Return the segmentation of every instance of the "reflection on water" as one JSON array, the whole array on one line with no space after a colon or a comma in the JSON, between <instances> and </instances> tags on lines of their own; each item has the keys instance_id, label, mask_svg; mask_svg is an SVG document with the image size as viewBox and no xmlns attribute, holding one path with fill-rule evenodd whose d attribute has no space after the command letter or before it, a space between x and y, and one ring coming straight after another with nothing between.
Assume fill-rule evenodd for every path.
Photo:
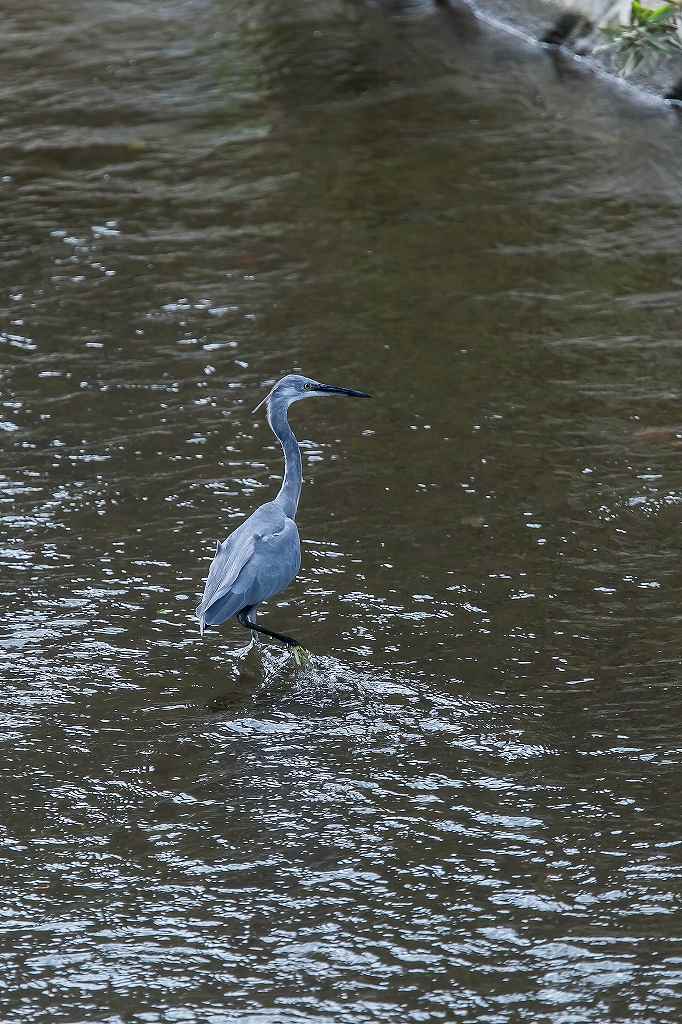
<instances>
[{"instance_id":1,"label":"reflection on water","mask_svg":"<svg viewBox=\"0 0 682 1024\"><path fill-rule=\"evenodd\" d=\"M4 965L0 985L3 1020L414 1022L428 1020L672 1021L681 996L679 578L680 416L679 123L663 108L553 61L524 41L420 3L398 8L353 2L233 5L225 0L177 0L152 9L133 1L117 5L9 5L2 116L2 488L4 801L2 823ZM377 396L370 410L308 403L291 414L303 443L302 576L264 615L265 624L301 636L316 658L306 671L267 647L234 658L246 636L233 624L199 638L192 613L216 541L278 486L280 449L253 408L265 381L293 369L362 387Z\"/></svg>"}]
</instances>

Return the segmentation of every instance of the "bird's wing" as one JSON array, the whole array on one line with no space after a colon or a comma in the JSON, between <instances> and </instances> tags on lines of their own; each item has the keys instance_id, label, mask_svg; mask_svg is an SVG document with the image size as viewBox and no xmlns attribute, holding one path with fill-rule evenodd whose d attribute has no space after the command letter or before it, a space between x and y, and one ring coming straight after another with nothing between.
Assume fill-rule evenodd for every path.
<instances>
[{"instance_id":1,"label":"bird's wing","mask_svg":"<svg viewBox=\"0 0 682 1024\"><path fill-rule=\"evenodd\" d=\"M244 566L252 556L255 549L255 534L249 534L241 538L234 535L221 542L217 543L216 553L210 567L201 602L196 610L197 617L201 620L208 607L226 593L233 584Z\"/></svg>"},{"instance_id":2,"label":"bird's wing","mask_svg":"<svg viewBox=\"0 0 682 1024\"><path fill-rule=\"evenodd\" d=\"M259 509L243 523L223 542L218 542L215 555L211 564L202 599L196 610L196 614L202 624L204 615L207 609L228 592L235 582L241 571L253 556L258 543L280 532L286 525L286 518L279 508L270 503Z\"/></svg>"}]
</instances>

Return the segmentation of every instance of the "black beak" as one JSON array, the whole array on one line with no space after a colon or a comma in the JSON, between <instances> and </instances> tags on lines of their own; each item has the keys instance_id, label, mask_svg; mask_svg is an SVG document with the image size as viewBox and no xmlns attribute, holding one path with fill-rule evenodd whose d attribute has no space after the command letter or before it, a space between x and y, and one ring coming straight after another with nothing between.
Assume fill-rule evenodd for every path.
<instances>
[{"instance_id":1,"label":"black beak","mask_svg":"<svg viewBox=\"0 0 682 1024\"><path fill-rule=\"evenodd\" d=\"M322 393L343 395L351 397L368 398L372 397L372 396L364 392L356 390L320 384L316 386L316 390Z\"/></svg>"}]
</instances>

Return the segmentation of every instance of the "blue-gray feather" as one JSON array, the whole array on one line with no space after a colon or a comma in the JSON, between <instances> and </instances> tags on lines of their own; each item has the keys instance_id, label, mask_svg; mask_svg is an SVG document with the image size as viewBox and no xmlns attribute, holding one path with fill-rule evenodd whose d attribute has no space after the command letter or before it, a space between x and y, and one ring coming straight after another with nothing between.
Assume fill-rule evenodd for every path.
<instances>
[{"instance_id":1,"label":"blue-gray feather","mask_svg":"<svg viewBox=\"0 0 682 1024\"><path fill-rule=\"evenodd\" d=\"M244 611L251 613L254 608L286 588L298 574L301 558L300 541L295 521L302 484L302 466L299 446L288 421L287 411L291 404L302 399L330 394L344 394L359 397L370 397L361 392L328 386L296 374L290 374L278 382L266 398L268 423L283 448L285 467L284 479L276 498L260 507L223 542L219 543L209 571L202 599L196 610L202 633L206 625L217 625ZM246 624L290 644L296 641L254 625L251 618Z\"/></svg>"},{"instance_id":2,"label":"blue-gray feather","mask_svg":"<svg viewBox=\"0 0 682 1024\"><path fill-rule=\"evenodd\" d=\"M273 596L290 584L300 570L300 540L295 522L284 514L276 499L260 507L223 542L219 544L210 568L202 600L195 612L202 624L217 625L232 617L245 607L256 605Z\"/></svg>"}]
</instances>

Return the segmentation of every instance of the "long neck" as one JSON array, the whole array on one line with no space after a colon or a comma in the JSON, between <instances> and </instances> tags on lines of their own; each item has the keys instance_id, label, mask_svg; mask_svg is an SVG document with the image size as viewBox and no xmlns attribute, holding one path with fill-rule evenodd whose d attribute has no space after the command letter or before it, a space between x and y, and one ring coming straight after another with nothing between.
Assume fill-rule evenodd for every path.
<instances>
[{"instance_id":1,"label":"long neck","mask_svg":"<svg viewBox=\"0 0 682 1024\"><path fill-rule=\"evenodd\" d=\"M285 464L284 476L280 490L275 500L279 503L288 517L295 518L300 496L302 484L302 463L299 445L288 421L286 400L275 400L268 402L267 416L270 427L282 446Z\"/></svg>"}]
</instances>

